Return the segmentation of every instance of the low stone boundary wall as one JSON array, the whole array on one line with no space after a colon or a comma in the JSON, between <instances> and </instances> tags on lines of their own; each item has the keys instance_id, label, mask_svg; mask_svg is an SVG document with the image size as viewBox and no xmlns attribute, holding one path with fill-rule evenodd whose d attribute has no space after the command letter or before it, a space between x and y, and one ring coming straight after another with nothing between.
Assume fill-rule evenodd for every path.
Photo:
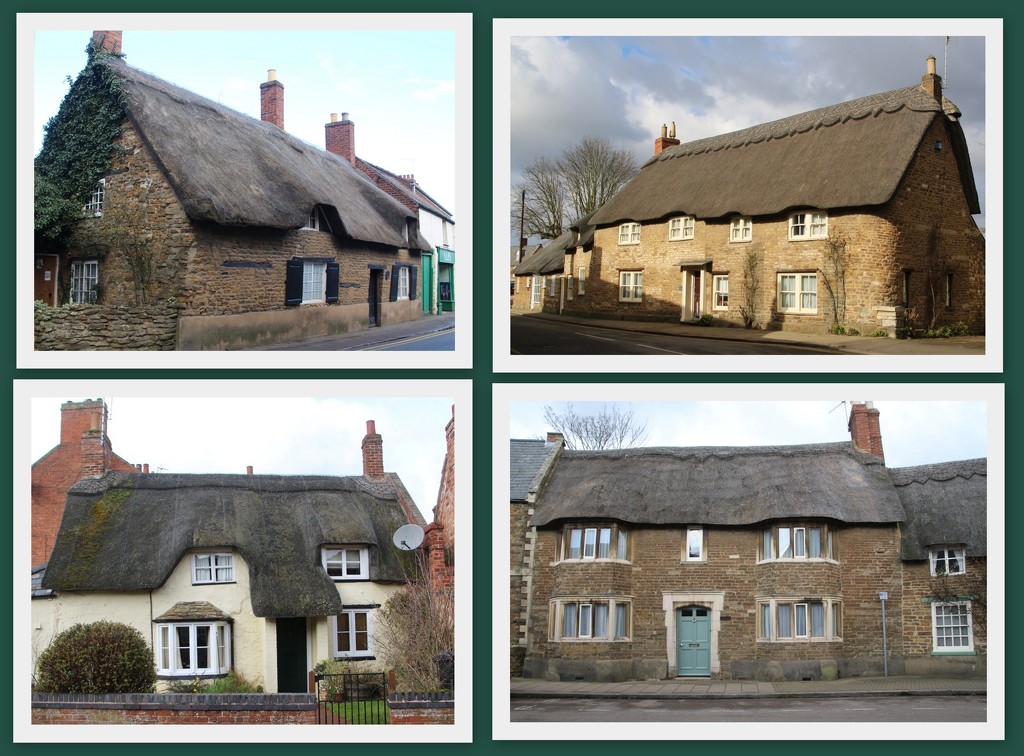
<instances>
[{"instance_id":1,"label":"low stone boundary wall","mask_svg":"<svg viewBox=\"0 0 1024 756\"><path fill-rule=\"evenodd\" d=\"M454 693L446 691L429 693L405 692L393 692L388 694L388 703L390 710L390 723L394 725L409 724L454 724Z\"/></svg>"},{"instance_id":2,"label":"low stone boundary wall","mask_svg":"<svg viewBox=\"0 0 1024 756\"><path fill-rule=\"evenodd\" d=\"M34 313L34 341L36 350L174 350L177 337L178 309L166 305L145 307L113 307L101 305L78 305L51 307L36 302Z\"/></svg>"},{"instance_id":3,"label":"low stone boundary wall","mask_svg":"<svg viewBox=\"0 0 1024 756\"><path fill-rule=\"evenodd\" d=\"M78 694L36 694L32 698L32 724L313 724L317 723L315 695L310 694L175 694L171 693L94 695Z\"/></svg>"}]
</instances>

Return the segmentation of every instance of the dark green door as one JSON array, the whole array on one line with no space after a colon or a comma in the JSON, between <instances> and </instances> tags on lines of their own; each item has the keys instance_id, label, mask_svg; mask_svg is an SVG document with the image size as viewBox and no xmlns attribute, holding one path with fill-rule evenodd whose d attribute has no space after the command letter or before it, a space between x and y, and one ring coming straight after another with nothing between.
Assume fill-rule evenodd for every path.
<instances>
[{"instance_id":1,"label":"dark green door","mask_svg":"<svg viewBox=\"0 0 1024 756\"><path fill-rule=\"evenodd\" d=\"M677 610L676 624L677 632L677 676L710 676L711 669L710 646L710 617L708 608L691 606Z\"/></svg>"},{"instance_id":2,"label":"dark green door","mask_svg":"<svg viewBox=\"0 0 1024 756\"><path fill-rule=\"evenodd\" d=\"M421 295L422 305L421 313L425 314L433 314L434 294L433 265L433 255L423 253L421 257L421 269L422 291Z\"/></svg>"},{"instance_id":3,"label":"dark green door","mask_svg":"<svg viewBox=\"0 0 1024 756\"><path fill-rule=\"evenodd\" d=\"M280 618L276 619L277 631L277 652L278 692L293 693L307 693L307 665L306 618L298 618Z\"/></svg>"}]
</instances>

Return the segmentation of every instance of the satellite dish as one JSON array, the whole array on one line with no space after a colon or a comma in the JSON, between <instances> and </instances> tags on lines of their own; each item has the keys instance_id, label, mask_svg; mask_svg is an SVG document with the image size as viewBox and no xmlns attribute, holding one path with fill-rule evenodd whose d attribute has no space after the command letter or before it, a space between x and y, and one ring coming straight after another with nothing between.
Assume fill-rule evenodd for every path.
<instances>
[{"instance_id":1,"label":"satellite dish","mask_svg":"<svg viewBox=\"0 0 1024 756\"><path fill-rule=\"evenodd\" d=\"M422 528L415 524L407 524L400 527L394 534L392 539L395 546L406 551L410 551L420 546L423 541L424 536L424 532Z\"/></svg>"}]
</instances>

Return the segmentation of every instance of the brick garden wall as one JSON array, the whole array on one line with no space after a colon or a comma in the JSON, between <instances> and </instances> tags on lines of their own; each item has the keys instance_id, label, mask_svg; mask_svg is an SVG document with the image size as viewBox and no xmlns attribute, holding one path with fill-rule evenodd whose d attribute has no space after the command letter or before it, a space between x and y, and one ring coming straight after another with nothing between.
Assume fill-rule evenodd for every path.
<instances>
[{"instance_id":1,"label":"brick garden wall","mask_svg":"<svg viewBox=\"0 0 1024 756\"><path fill-rule=\"evenodd\" d=\"M389 694L388 701L390 712L390 723L394 725L425 724L454 724L454 696L451 692L433 693L407 693L397 692Z\"/></svg>"},{"instance_id":2,"label":"brick garden wall","mask_svg":"<svg viewBox=\"0 0 1024 756\"><path fill-rule=\"evenodd\" d=\"M133 694L110 695L33 694L32 724L317 724L315 695L307 694Z\"/></svg>"}]
</instances>

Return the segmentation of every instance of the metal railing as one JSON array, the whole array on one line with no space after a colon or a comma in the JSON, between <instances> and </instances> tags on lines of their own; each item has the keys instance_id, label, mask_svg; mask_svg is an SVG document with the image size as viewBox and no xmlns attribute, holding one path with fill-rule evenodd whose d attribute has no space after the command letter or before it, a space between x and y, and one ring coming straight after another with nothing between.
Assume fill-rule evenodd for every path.
<instances>
[{"instance_id":1,"label":"metal railing","mask_svg":"<svg viewBox=\"0 0 1024 756\"><path fill-rule=\"evenodd\" d=\"M387 681L385 673L369 673L315 674L318 720L318 724L389 724L389 712L387 704Z\"/></svg>"}]
</instances>

